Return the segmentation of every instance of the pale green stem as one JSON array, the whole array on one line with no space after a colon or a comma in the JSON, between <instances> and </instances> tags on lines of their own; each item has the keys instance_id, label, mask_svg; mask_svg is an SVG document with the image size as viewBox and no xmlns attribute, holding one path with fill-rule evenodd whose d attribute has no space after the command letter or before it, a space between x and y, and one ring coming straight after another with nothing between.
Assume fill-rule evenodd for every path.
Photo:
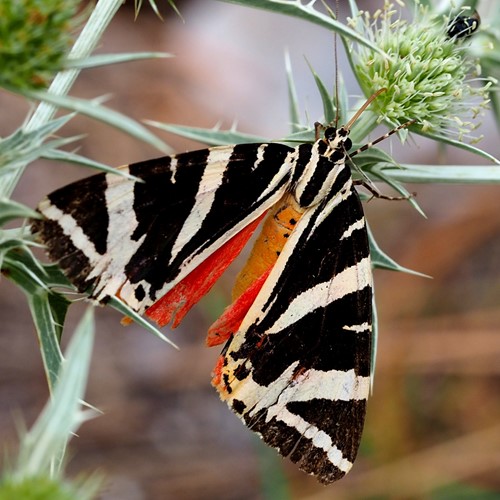
<instances>
[{"instance_id":1,"label":"pale green stem","mask_svg":"<svg viewBox=\"0 0 500 500\"><path fill-rule=\"evenodd\" d=\"M497 166L481 166L473 165L451 166L416 165L404 164L402 169L394 168L384 168L383 173L392 179L407 183L440 183L463 184L500 184L500 168Z\"/></svg>"},{"instance_id":2,"label":"pale green stem","mask_svg":"<svg viewBox=\"0 0 500 500\"><path fill-rule=\"evenodd\" d=\"M68 56L69 59L83 59L91 54L99 41L103 33L124 1L125 0L99 0ZM29 120L24 127L25 132L32 131L49 122L54 116L58 107L42 101L37 107ZM68 93L76 79L80 71L79 69L68 69L57 74L54 79L48 90L52 94L60 96L64 96ZM20 167L9 175L5 175L5 180L0 196L10 197L27 164L20 166Z\"/></svg>"}]
</instances>

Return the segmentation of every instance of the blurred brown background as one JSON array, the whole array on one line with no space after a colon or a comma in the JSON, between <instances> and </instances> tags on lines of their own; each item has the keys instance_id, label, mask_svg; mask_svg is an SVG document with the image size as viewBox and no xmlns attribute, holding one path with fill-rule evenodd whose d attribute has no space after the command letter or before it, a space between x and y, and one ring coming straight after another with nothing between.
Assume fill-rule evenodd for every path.
<instances>
[{"instance_id":1,"label":"blurred brown background","mask_svg":"<svg viewBox=\"0 0 500 500\"><path fill-rule=\"evenodd\" d=\"M481 488L500 492L500 227L498 187L435 185L409 185L429 219L422 218L404 202L371 201L366 207L367 217L381 247L402 265L432 276L433 280L407 275L376 271L375 281L380 331L376 377L361 452L352 472L342 481L326 488L267 451L220 401L210 386L210 374L219 350L204 348L205 330L228 300L232 276L225 276L220 286L188 315L181 327L167 335L182 348L179 353L136 326L121 327L119 314L105 308L97 310L97 333L87 400L105 413L82 427L72 443L71 474L98 469L108 477L102 500L211 499L244 499L277 498L284 490L295 499L420 498L476 498ZM323 79L334 85L334 60L331 33L298 20L212 1L178 2L186 23L166 11L163 24L145 8L135 23L131 7L120 11L99 47L102 53L149 50L168 51L177 57L84 71L71 94L88 98L112 93L108 105L135 118L208 127L220 122L226 127L236 120L241 131L277 138L287 133L288 116L284 58L285 46L290 52L301 104L305 103L312 123L323 113L304 55ZM15 423L20 413L30 426L48 398L36 337L24 296L5 278L0 285L0 442L12 448L17 440ZM113 166L158 156L158 152L100 124L79 117L65 130L66 135L86 133L79 152ZM40 162L28 169L14 197L32 207L49 191L89 172L73 166ZM478 159L453 150L439 151L435 144L417 140L402 147L394 140L385 145L401 163L473 163ZM27 109L22 101L0 93L1 133L6 135L22 122ZM480 131L488 136L480 147L500 157L498 131L489 116ZM176 151L191 149L198 145L172 136L163 136ZM85 305L79 303L71 308L67 331L69 336ZM338 59L352 94L358 94L341 53ZM266 480L279 487L280 467L286 479L285 489L268 492Z\"/></svg>"}]
</instances>

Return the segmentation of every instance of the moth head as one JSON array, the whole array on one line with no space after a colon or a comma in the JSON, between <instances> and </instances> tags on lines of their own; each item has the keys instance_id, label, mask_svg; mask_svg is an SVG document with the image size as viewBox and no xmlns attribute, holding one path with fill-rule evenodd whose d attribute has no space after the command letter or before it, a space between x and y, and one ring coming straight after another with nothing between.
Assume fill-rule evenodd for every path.
<instances>
[{"instance_id":1,"label":"moth head","mask_svg":"<svg viewBox=\"0 0 500 500\"><path fill-rule=\"evenodd\" d=\"M324 134L325 142L329 145L330 150L334 151L341 148L345 151L349 151L352 146L352 142L349 136L350 131L347 127L343 127L337 128L330 126L325 129Z\"/></svg>"},{"instance_id":2,"label":"moth head","mask_svg":"<svg viewBox=\"0 0 500 500\"><path fill-rule=\"evenodd\" d=\"M324 129L324 140L329 147L330 153L326 156L330 156L332 152L341 150L345 152L349 151L352 146L352 142L349 135L351 128L359 117L376 98L382 93L386 91L386 88L380 89L367 99L367 100L347 123L347 124L339 128L333 126L329 126Z\"/></svg>"}]
</instances>

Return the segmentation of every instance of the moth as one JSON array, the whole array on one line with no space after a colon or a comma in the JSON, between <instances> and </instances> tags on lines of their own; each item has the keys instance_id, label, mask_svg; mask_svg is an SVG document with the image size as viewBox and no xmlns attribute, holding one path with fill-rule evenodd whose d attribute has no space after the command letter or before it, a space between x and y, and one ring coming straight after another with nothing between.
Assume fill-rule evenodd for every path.
<instances>
[{"instance_id":1,"label":"moth","mask_svg":"<svg viewBox=\"0 0 500 500\"><path fill-rule=\"evenodd\" d=\"M43 218L31 221L31 229L77 289L101 303L114 296L162 325L172 322L176 327L190 308L208 291L246 243L263 219L263 228L248 261L238 277L233 293L233 302L209 330L208 345L225 344L214 371L212 383L222 398L250 429L259 434L264 441L326 485L342 477L351 469L360 443L370 385L372 316L372 275L367 232L362 206L347 162L352 145L349 135L351 125L378 93L343 127L316 127L316 141L292 147L279 143L250 144L216 147L159 158L120 167L121 174L103 173L72 183L48 195L37 207ZM373 145L376 141L356 151L351 156Z\"/></svg>"}]
</instances>

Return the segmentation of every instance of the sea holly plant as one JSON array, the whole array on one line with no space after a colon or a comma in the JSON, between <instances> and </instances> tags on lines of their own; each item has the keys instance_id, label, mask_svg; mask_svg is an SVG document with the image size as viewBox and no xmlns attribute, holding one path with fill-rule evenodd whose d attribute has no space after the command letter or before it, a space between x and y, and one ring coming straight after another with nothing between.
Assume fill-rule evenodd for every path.
<instances>
[{"instance_id":1,"label":"sea holly plant","mask_svg":"<svg viewBox=\"0 0 500 500\"><path fill-rule=\"evenodd\" d=\"M375 147L356 155L354 173L359 178L385 181L404 196L408 195L400 181L491 183L500 181L498 159L467 142L476 127L474 120L487 107L488 93L496 83L489 75L473 74L481 64L492 71L499 56L498 44L479 35L481 42L447 37L447 26L462 6L449 6L449 10L433 10L431 2L383 3L380 10L370 13L360 11L354 0L349 0L350 16L346 23L336 19L331 9L322 10L319 3L296 0L229 0L234 3L297 17L337 33L345 45L352 70L367 98L384 89L353 126L351 136L355 147L363 145L378 123L386 123L390 129L406 123L407 130L449 145L466 149L491 162L494 166L450 166L398 165L390 155ZM98 56L91 55L102 33L122 2L115 0L99 0L72 47L68 51L68 31L73 34L77 27L68 20L75 18L75 3L62 2L72 9L68 17L61 17L58 8L50 12L50 2L26 2L15 3L25 9L24 28L30 27L29 20L37 21L35 50L46 38L43 28L64 33L64 40L50 47L62 47L61 51L41 61L45 66L29 69L30 57L23 57L22 73L16 73L15 51L0 54L12 73L4 72L0 85L39 103L25 125L0 141L1 223L37 216L31 208L22 206L10 197L26 166L39 157L75 162L109 171L108 167L60 148L77 138L53 139L52 134L64 132L64 125L77 113L86 113L155 146L164 153L168 147L143 125L105 107L99 99L85 101L67 95L82 68L149 57L165 56L157 53ZM56 388L63 360L59 345L65 314L70 302L60 288L73 289L57 267L40 263L30 251L36 244L24 226L1 231L0 237L0 261L4 275L18 285L27 296L38 334L50 388ZM154 123L159 127L212 145L272 141L235 131L207 130ZM358 108L348 105L348 93L341 85L332 93L313 71L313 75L323 102L325 123L338 118L340 124L350 120L346 110ZM316 134L311 124L301 122L290 69L288 75L292 129L290 135L280 139L285 142L294 143L314 140ZM405 270L381 251L373 240L372 250L374 265L388 269ZM139 322L144 320L115 299L111 304ZM11 12L3 9L0 22L6 23ZM55 118L57 109L70 110L66 115ZM62 20L59 24L37 22L42 19ZM399 14L402 9L414 21L406 21ZM161 335L154 327L143 321L149 329ZM40 90L51 80L48 91ZM5 23L1 33L8 33Z\"/></svg>"}]
</instances>

